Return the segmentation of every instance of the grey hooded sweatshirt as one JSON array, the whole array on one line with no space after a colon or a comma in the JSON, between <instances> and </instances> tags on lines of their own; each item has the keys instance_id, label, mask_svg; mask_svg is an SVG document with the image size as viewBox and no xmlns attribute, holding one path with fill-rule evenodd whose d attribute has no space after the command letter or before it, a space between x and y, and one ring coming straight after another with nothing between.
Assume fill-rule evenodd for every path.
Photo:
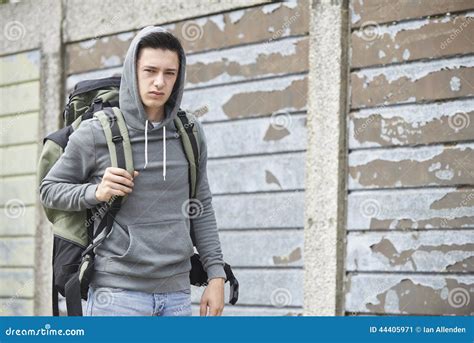
<instances>
[{"instance_id":1,"label":"grey hooded sweatshirt","mask_svg":"<svg viewBox=\"0 0 474 343\"><path fill-rule=\"evenodd\" d=\"M133 190L123 203L109 235L96 250L95 271L91 283L93 287L115 287L151 293L171 292L190 288L189 272L191 268L190 259L194 252L190 234L190 219L193 225L197 248L209 280L218 277L225 278L224 265L206 171L207 159L207 147L203 129L199 121L195 121L202 139L197 188L196 204L200 207L200 215L188 217L185 209L189 202L188 163L177 130L173 121L177 115L184 89L186 58L183 52L177 81L173 91L165 106L165 118L156 127L149 122L139 95L136 74L137 45L142 38L152 32L165 30L159 27L147 27L140 31L131 43L124 62L120 91L120 107L124 115L131 142L134 166L140 173L134 180ZM72 211L79 211L100 206L100 202L95 197L96 190L106 169L111 163L104 133L98 120L94 118L83 122L71 136L64 153L47 175L40 186L41 201L46 207Z\"/></svg>"}]
</instances>

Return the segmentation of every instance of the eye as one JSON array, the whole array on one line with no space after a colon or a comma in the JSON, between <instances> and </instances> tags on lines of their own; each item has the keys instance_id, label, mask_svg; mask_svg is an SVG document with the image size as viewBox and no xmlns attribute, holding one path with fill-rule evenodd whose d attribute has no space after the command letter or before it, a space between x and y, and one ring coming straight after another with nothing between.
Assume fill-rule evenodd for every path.
<instances>
[{"instance_id":1,"label":"eye","mask_svg":"<svg viewBox=\"0 0 474 343\"><path fill-rule=\"evenodd\" d=\"M175 73L173 72L168 72L165 74L171 75L175 75Z\"/></svg>"},{"instance_id":2,"label":"eye","mask_svg":"<svg viewBox=\"0 0 474 343\"><path fill-rule=\"evenodd\" d=\"M145 72L153 72L153 70L149 69L144 69Z\"/></svg>"}]
</instances>

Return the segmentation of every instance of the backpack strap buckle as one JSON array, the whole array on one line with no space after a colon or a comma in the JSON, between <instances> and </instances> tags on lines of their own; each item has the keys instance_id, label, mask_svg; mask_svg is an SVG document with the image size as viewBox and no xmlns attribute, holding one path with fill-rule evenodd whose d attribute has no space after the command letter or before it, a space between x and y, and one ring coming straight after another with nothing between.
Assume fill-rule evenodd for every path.
<instances>
[{"instance_id":1,"label":"backpack strap buckle","mask_svg":"<svg viewBox=\"0 0 474 343\"><path fill-rule=\"evenodd\" d=\"M123 137L121 136L120 136L116 135L118 136L113 136L112 139L113 142L116 143L121 142L123 141Z\"/></svg>"}]
</instances>

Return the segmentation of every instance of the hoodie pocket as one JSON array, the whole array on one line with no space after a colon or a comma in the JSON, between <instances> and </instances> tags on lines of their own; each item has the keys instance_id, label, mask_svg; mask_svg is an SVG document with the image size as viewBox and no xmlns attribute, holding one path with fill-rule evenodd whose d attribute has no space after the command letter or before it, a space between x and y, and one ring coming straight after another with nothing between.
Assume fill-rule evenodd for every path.
<instances>
[{"instance_id":1,"label":"hoodie pocket","mask_svg":"<svg viewBox=\"0 0 474 343\"><path fill-rule=\"evenodd\" d=\"M107 264L106 271L110 273L148 278L159 278L169 276L181 271L179 265L187 262L194 252L193 245L190 237L189 228L185 220L180 219L163 222L144 224L136 224L128 226L129 240L129 246L122 255L110 256Z\"/></svg>"}]
</instances>

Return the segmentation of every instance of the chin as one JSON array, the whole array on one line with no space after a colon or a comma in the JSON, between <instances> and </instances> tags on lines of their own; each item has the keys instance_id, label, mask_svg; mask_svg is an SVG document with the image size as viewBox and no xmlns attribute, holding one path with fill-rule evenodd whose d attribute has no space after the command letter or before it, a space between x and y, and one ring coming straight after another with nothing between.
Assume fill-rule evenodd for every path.
<instances>
[{"instance_id":1,"label":"chin","mask_svg":"<svg viewBox=\"0 0 474 343\"><path fill-rule=\"evenodd\" d=\"M156 108L161 107L167 102L165 101L156 101L150 100L146 102L145 101L145 106L151 108Z\"/></svg>"}]
</instances>

